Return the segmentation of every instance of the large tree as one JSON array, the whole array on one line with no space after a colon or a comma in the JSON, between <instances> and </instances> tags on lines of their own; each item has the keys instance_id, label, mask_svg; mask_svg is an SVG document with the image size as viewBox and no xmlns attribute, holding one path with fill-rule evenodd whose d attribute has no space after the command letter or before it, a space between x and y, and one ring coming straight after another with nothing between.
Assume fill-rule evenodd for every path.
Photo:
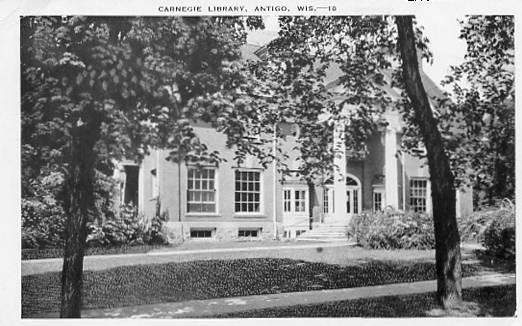
<instances>
[{"instance_id":1,"label":"large tree","mask_svg":"<svg viewBox=\"0 0 522 326\"><path fill-rule=\"evenodd\" d=\"M230 143L243 142L239 152L249 147L243 136L246 128L236 120L250 114L245 102L247 83L246 71L240 63L241 55L240 47L245 43L247 26L258 27L263 24L259 18L191 17L145 18L136 17L25 17L21 19L22 129L22 145L26 164L23 168L30 175L37 175L46 168L62 174L64 181L60 199L66 214L64 259L62 277L62 292L61 317L81 317L83 261L88 220L95 216L95 196L96 170L111 169L111 159L132 158L139 160L153 148L167 148L171 150L171 159L216 162L220 161L219 153L211 151L199 141L190 124L190 119L199 119L217 128L227 135Z\"/></svg>"},{"instance_id":2,"label":"large tree","mask_svg":"<svg viewBox=\"0 0 522 326\"><path fill-rule=\"evenodd\" d=\"M417 54L417 47L413 25L413 18L409 16L397 16L396 21L398 29L398 47L401 54L403 82L414 112L414 120L419 129L426 148L430 175L435 235L437 285L437 296L443 307L451 307L460 303L462 295L461 272L460 240L456 218L456 194L453 174L443 140L420 75Z\"/></svg>"}]
</instances>

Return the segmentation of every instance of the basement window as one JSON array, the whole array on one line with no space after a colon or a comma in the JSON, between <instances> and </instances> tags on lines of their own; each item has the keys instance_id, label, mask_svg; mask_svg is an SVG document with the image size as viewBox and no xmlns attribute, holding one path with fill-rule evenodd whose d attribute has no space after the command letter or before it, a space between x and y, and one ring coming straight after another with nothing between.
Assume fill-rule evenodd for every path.
<instances>
[{"instance_id":1,"label":"basement window","mask_svg":"<svg viewBox=\"0 0 522 326\"><path fill-rule=\"evenodd\" d=\"M193 239L208 238L212 238L215 232L215 229L190 229L190 238Z\"/></svg>"},{"instance_id":2,"label":"basement window","mask_svg":"<svg viewBox=\"0 0 522 326\"><path fill-rule=\"evenodd\" d=\"M260 233L260 229L239 229L238 232L238 237L241 238L258 238Z\"/></svg>"}]
</instances>

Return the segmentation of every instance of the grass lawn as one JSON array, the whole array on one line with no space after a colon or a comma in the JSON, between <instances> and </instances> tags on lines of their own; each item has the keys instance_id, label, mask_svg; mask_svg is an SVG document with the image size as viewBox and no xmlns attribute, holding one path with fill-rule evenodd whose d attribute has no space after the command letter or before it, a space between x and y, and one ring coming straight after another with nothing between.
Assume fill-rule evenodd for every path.
<instances>
[{"instance_id":1,"label":"grass lawn","mask_svg":"<svg viewBox=\"0 0 522 326\"><path fill-rule=\"evenodd\" d=\"M345 288L435 279L435 267L433 263L425 262L398 263L394 262L371 262L359 265L344 266L290 259L256 258L255 259L213 260L147 265L124 266L100 271L88 271L84 273L84 309L120 307L124 306L228 297L328 289ZM60 293L60 272L22 276L22 317L29 317L38 313L59 311ZM480 271L480 266L463 264L463 276L469 276Z\"/></svg>"},{"instance_id":2,"label":"grass lawn","mask_svg":"<svg viewBox=\"0 0 522 326\"><path fill-rule=\"evenodd\" d=\"M394 296L333 302L329 303L265 309L215 316L210 318L261 318L316 317L436 317L440 316L463 317L481 316L508 317L514 316L516 309L516 289L515 285L470 289L463 290L463 297L465 304L463 309L446 312L442 310L437 306L434 293L402 296Z\"/></svg>"}]
</instances>

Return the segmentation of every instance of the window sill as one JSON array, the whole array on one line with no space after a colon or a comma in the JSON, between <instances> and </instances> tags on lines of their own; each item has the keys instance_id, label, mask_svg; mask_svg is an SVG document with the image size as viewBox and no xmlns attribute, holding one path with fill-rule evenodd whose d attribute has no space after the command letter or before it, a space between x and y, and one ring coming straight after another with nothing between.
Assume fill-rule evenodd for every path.
<instances>
[{"instance_id":1,"label":"window sill","mask_svg":"<svg viewBox=\"0 0 522 326\"><path fill-rule=\"evenodd\" d=\"M300 218L304 217L308 217L310 216L309 212L301 213L294 213L288 212L283 214L283 217L291 217L289 218L296 217L300 217Z\"/></svg>"},{"instance_id":2,"label":"window sill","mask_svg":"<svg viewBox=\"0 0 522 326\"><path fill-rule=\"evenodd\" d=\"M232 216L235 218L264 218L268 217L264 214L260 213L236 213Z\"/></svg>"},{"instance_id":3,"label":"window sill","mask_svg":"<svg viewBox=\"0 0 522 326\"><path fill-rule=\"evenodd\" d=\"M200 213L192 212L190 213L185 213L185 217L221 217L222 215L218 213Z\"/></svg>"}]
</instances>

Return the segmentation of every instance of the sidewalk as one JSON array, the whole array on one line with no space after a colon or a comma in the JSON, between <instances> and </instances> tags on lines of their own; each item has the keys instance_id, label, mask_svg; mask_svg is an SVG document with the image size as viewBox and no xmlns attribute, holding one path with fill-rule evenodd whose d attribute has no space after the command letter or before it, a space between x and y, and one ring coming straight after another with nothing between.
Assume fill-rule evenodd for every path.
<instances>
[{"instance_id":1,"label":"sidewalk","mask_svg":"<svg viewBox=\"0 0 522 326\"><path fill-rule=\"evenodd\" d=\"M347 242L345 243L283 243L279 245L268 245L260 242L259 246L252 245L252 243L242 247L238 246L213 248L213 243L194 243L188 247L156 250L144 253L109 255L96 255L84 257L84 271L93 270L100 270L123 266L147 264L159 264L199 260L222 259L232 259L266 257L295 256L292 254L297 253L297 257L302 256L307 256L314 252L322 252L329 249L337 251L341 248L348 248L354 245ZM51 272L58 272L62 270L63 264L63 258L53 258L49 259L22 260L21 265L21 276Z\"/></svg>"},{"instance_id":2,"label":"sidewalk","mask_svg":"<svg viewBox=\"0 0 522 326\"><path fill-rule=\"evenodd\" d=\"M347 266L358 264L372 260L417 261L435 261L435 250L369 250L357 247L352 243L335 242L331 243L323 242L318 243L298 242L274 242L246 243L236 242L232 243L194 242L188 242L179 247L154 250L146 253L88 256L84 257L84 271L102 270L122 266L127 266L147 264L160 264L201 260L217 260L259 258L286 258ZM21 260L21 276L53 272L61 272L63 265L63 258L52 258L54 259ZM473 250L476 248L468 248L463 244L462 249L462 255L464 263L468 258L474 259Z\"/></svg>"},{"instance_id":3,"label":"sidewalk","mask_svg":"<svg viewBox=\"0 0 522 326\"><path fill-rule=\"evenodd\" d=\"M248 311L269 308L311 304L319 304L329 302L388 296L407 295L434 292L436 291L436 280L411 283L402 283L376 286L318 291L298 292L251 296L188 301L184 302L168 303L127 307L110 309L86 310L82 312L82 318L184 318L207 317L223 314ZM515 284L516 280L515 274L499 274L496 273L463 278L463 288L471 288ZM40 318L53 318L58 316L49 314Z\"/></svg>"}]
</instances>

